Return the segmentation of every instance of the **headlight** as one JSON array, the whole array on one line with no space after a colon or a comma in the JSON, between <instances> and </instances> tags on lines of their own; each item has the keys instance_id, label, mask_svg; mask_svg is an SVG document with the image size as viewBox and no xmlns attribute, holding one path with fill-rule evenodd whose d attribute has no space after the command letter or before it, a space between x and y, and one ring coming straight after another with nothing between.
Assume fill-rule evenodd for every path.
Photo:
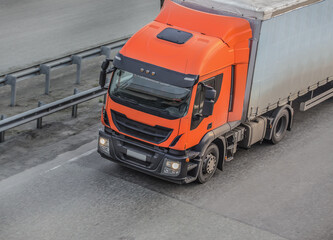
<instances>
[{"instance_id":1,"label":"headlight","mask_svg":"<svg viewBox=\"0 0 333 240\"><path fill-rule=\"evenodd\" d=\"M99 137L99 147L100 151L104 153L105 154L110 155L109 143L109 139L103 137Z\"/></svg>"},{"instance_id":2,"label":"headlight","mask_svg":"<svg viewBox=\"0 0 333 240\"><path fill-rule=\"evenodd\" d=\"M162 173L165 175L174 176L178 176L180 174L181 168L181 163L178 161L177 161L166 159L164 162L162 170Z\"/></svg>"}]
</instances>

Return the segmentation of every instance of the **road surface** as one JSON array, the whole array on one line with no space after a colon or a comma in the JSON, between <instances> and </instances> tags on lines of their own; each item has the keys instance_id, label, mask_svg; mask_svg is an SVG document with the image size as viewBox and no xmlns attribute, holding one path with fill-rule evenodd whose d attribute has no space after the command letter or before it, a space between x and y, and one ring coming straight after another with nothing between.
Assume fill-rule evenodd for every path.
<instances>
[{"instance_id":1,"label":"road surface","mask_svg":"<svg viewBox=\"0 0 333 240\"><path fill-rule=\"evenodd\" d=\"M143 26L154 19L158 14L160 5L160 1L156 0L128 0L124 1L118 0L101 0L97 1L91 0L31 0L27 1L21 0L0 0L0 74L9 70L39 62L43 60L51 59L59 56L102 43L134 33Z\"/></svg>"},{"instance_id":2,"label":"road surface","mask_svg":"<svg viewBox=\"0 0 333 240\"><path fill-rule=\"evenodd\" d=\"M71 152L64 153L55 159L0 181L0 239L12 240L45 239L213 239L257 239L333 240L333 156L332 152L333 140L333 98L305 113L296 113L294 129L287 134L286 139L277 145L264 144L255 146L248 150L240 150L233 161L226 164L225 172L218 172L209 183L204 185L194 184L181 186L166 182L125 168L101 158L95 151L96 141L90 142Z\"/></svg>"}]
</instances>

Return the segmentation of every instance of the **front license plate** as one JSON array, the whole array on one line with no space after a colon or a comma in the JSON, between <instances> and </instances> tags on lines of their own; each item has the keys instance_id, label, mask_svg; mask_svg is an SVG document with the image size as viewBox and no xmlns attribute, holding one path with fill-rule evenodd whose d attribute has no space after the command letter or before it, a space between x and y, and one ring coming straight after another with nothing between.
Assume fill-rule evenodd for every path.
<instances>
[{"instance_id":1,"label":"front license plate","mask_svg":"<svg viewBox=\"0 0 333 240\"><path fill-rule=\"evenodd\" d=\"M136 159L146 162L147 160L147 156L143 154L138 153L134 151L127 149L127 155Z\"/></svg>"}]
</instances>

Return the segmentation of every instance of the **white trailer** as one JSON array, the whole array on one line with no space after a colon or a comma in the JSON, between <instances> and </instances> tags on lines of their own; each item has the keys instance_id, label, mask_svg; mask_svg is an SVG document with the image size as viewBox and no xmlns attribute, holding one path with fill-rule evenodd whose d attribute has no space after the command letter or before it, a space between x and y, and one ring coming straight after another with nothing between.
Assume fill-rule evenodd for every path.
<instances>
[{"instance_id":1,"label":"white trailer","mask_svg":"<svg viewBox=\"0 0 333 240\"><path fill-rule=\"evenodd\" d=\"M174 0L178 3L202 11L223 15L245 18L250 22L253 33L253 37L251 41L251 50L244 109L244 120L251 120L276 108L291 102L297 98L319 87L327 84L333 80L333 0L327 0L211 0ZM324 93L303 103L300 107L303 111L333 96L333 88Z\"/></svg>"}]
</instances>

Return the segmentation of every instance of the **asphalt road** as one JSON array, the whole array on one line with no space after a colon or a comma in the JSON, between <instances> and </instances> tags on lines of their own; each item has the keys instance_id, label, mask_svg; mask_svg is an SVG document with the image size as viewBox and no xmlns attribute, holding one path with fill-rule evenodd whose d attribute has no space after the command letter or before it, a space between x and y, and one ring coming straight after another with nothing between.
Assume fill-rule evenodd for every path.
<instances>
[{"instance_id":1,"label":"asphalt road","mask_svg":"<svg viewBox=\"0 0 333 240\"><path fill-rule=\"evenodd\" d=\"M166 182L119 166L99 157L95 151L96 141L84 145L72 152L67 152L48 162L0 181L0 239L12 240L23 239L181 239L269 239L333 240L333 156L332 152L333 140L333 98L321 105L304 113L297 113L294 127L285 140L277 145L264 144L255 146L248 150L240 150L233 161L226 164L225 172L218 172L209 183L204 185L194 184L181 186Z\"/></svg>"},{"instance_id":2,"label":"asphalt road","mask_svg":"<svg viewBox=\"0 0 333 240\"><path fill-rule=\"evenodd\" d=\"M10 69L14 69L44 60L55 58L74 51L99 44L134 33L143 26L154 19L158 14L160 1L156 0L128 0L124 1L120 0L48 0L0 0L0 73L3 73Z\"/></svg>"}]
</instances>

